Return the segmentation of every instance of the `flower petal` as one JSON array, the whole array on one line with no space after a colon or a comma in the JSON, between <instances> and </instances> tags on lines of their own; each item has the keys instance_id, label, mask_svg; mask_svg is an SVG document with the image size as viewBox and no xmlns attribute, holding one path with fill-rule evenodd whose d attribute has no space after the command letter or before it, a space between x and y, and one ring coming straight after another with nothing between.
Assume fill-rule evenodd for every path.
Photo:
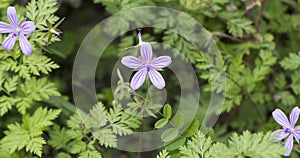
<instances>
[{"instance_id":1,"label":"flower petal","mask_svg":"<svg viewBox=\"0 0 300 158\"><path fill-rule=\"evenodd\" d=\"M121 63L126 66L130 68L143 68L145 64L142 60L137 58L133 56L126 56L122 58Z\"/></svg>"},{"instance_id":2,"label":"flower petal","mask_svg":"<svg viewBox=\"0 0 300 158\"><path fill-rule=\"evenodd\" d=\"M291 152L293 147L293 142L294 144L293 139L293 135L290 135L287 139L284 146L286 149L286 153L285 151L284 156L289 156Z\"/></svg>"},{"instance_id":3,"label":"flower petal","mask_svg":"<svg viewBox=\"0 0 300 158\"><path fill-rule=\"evenodd\" d=\"M158 57L152 61L150 65L156 69L161 68L163 68L169 66L171 63L172 62L171 57L167 56L162 56Z\"/></svg>"},{"instance_id":4,"label":"flower petal","mask_svg":"<svg viewBox=\"0 0 300 158\"><path fill-rule=\"evenodd\" d=\"M295 138L295 139L299 140L300 138L300 127L298 127L294 129L294 133L293 134Z\"/></svg>"},{"instance_id":5,"label":"flower petal","mask_svg":"<svg viewBox=\"0 0 300 158\"><path fill-rule=\"evenodd\" d=\"M13 26L18 27L18 18L15 8L10 6L11 7L8 7L7 11L7 15L8 19L12 25L15 25Z\"/></svg>"},{"instance_id":6,"label":"flower petal","mask_svg":"<svg viewBox=\"0 0 300 158\"><path fill-rule=\"evenodd\" d=\"M15 44L17 37L13 32L12 34L11 34L7 37L5 37L7 38L3 41L2 46L5 50L11 51L13 48Z\"/></svg>"},{"instance_id":7,"label":"flower petal","mask_svg":"<svg viewBox=\"0 0 300 158\"><path fill-rule=\"evenodd\" d=\"M300 109L298 107L297 107L293 108L293 109L290 114L290 123L293 128L298 120L300 111Z\"/></svg>"},{"instance_id":8,"label":"flower petal","mask_svg":"<svg viewBox=\"0 0 300 158\"><path fill-rule=\"evenodd\" d=\"M146 42L142 42L141 44L141 48L140 49L141 55L144 61L146 62L150 62L152 58L152 47L150 43Z\"/></svg>"},{"instance_id":9,"label":"flower petal","mask_svg":"<svg viewBox=\"0 0 300 158\"><path fill-rule=\"evenodd\" d=\"M281 130L277 130L271 133L270 137L271 136L272 139L273 137L275 143L276 142L277 142L283 139L289 135L289 133L285 133L281 128Z\"/></svg>"},{"instance_id":10,"label":"flower petal","mask_svg":"<svg viewBox=\"0 0 300 158\"><path fill-rule=\"evenodd\" d=\"M35 29L36 28L33 22L29 21L25 21L27 22L23 22L20 26L20 29L23 34L27 35L32 33Z\"/></svg>"},{"instance_id":11,"label":"flower petal","mask_svg":"<svg viewBox=\"0 0 300 158\"><path fill-rule=\"evenodd\" d=\"M10 25L4 22L0 21L0 33L10 33L14 31L14 28Z\"/></svg>"},{"instance_id":12,"label":"flower petal","mask_svg":"<svg viewBox=\"0 0 300 158\"><path fill-rule=\"evenodd\" d=\"M26 56L29 56L33 51L33 50L30 44L26 38L23 34L20 34L19 37L19 44L22 51Z\"/></svg>"},{"instance_id":13,"label":"flower petal","mask_svg":"<svg viewBox=\"0 0 300 158\"><path fill-rule=\"evenodd\" d=\"M131 81L131 85L130 83L132 89L135 90L136 90L141 87L145 80L147 75L147 70L148 69L144 68L140 70L133 76L133 77Z\"/></svg>"},{"instance_id":14,"label":"flower petal","mask_svg":"<svg viewBox=\"0 0 300 158\"><path fill-rule=\"evenodd\" d=\"M276 109L272 114L275 121L283 127L290 128L291 128L291 126L286 116L280 109Z\"/></svg>"},{"instance_id":15,"label":"flower petal","mask_svg":"<svg viewBox=\"0 0 300 158\"><path fill-rule=\"evenodd\" d=\"M149 77L153 85L159 89L161 89L165 87L165 82L162 76L159 72L152 68L151 67L149 71L148 74L149 72Z\"/></svg>"}]
</instances>

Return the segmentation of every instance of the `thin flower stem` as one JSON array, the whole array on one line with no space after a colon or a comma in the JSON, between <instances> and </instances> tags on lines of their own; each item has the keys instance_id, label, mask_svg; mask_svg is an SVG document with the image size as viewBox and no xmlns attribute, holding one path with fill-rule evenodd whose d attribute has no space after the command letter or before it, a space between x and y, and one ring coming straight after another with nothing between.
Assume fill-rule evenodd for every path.
<instances>
[{"instance_id":1,"label":"thin flower stem","mask_svg":"<svg viewBox=\"0 0 300 158\"><path fill-rule=\"evenodd\" d=\"M262 19L262 15L266 4L267 0L263 0L262 4L260 8L260 10L257 16L255 23L255 27L258 32L259 29L260 20Z\"/></svg>"},{"instance_id":2,"label":"thin flower stem","mask_svg":"<svg viewBox=\"0 0 300 158\"><path fill-rule=\"evenodd\" d=\"M232 36L225 33L219 32L214 32L213 31L212 36L220 37L224 37L229 39L233 41L242 42L243 42L243 40Z\"/></svg>"},{"instance_id":3,"label":"thin flower stem","mask_svg":"<svg viewBox=\"0 0 300 158\"><path fill-rule=\"evenodd\" d=\"M141 129L141 133L139 143L139 152L137 154L137 158L142 158L143 140L144 124L145 124L144 121L144 111L142 111L142 120ZM150 82L149 78L147 78L147 88L148 86L147 90L147 94L145 100L148 100L149 96ZM146 102L143 102L144 104L140 105L143 106L146 104L144 103Z\"/></svg>"},{"instance_id":4,"label":"thin flower stem","mask_svg":"<svg viewBox=\"0 0 300 158\"><path fill-rule=\"evenodd\" d=\"M300 145L298 144L294 144L293 147L300 149Z\"/></svg>"}]
</instances>

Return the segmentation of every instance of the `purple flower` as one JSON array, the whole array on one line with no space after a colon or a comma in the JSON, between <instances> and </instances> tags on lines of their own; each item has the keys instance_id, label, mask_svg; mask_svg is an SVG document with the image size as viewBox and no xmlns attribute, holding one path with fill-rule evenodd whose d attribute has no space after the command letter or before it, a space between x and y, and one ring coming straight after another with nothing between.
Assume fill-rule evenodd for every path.
<instances>
[{"instance_id":1,"label":"purple flower","mask_svg":"<svg viewBox=\"0 0 300 158\"><path fill-rule=\"evenodd\" d=\"M142 60L133 56L126 56L122 58L121 63L126 66L130 68L136 69L140 69L138 71L133 77L130 84L132 89L136 90L137 89L141 87L145 80L147 76L148 75L153 85L159 89L161 89L165 87L165 82L162 76L157 70L158 69L164 68L170 65L172 61L170 56L161 56L156 58L152 60L152 48L150 43L146 42L142 42L141 38L141 34L140 31L138 35L139 37L139 44L141 47L140 49Z\"/></svg>"},{"instance_id":2,"label":"purple flower","mask_svg":"<svg viewBox=\"0 0 300 158\"><path fill-rule=\"evenodd\" d=\"M288 120L286 116L280 109L276 109L272 114L274 119L278 124L282 126L282 129L272 132L271 136L274 137L274 141L277 142L284 139L284 138L288 137L285 142L284 146L286 149L286 153L285 151L284 156L289 156L293 147L293 142L294 144L293 138L294 138L298 141L300 137L300 127L294 127L297 121L298 121L300 110L298 107L295 107L290 114L290 121Z\"/></svg>"},{"instance_id":3,"label":"purple flower","mask_svg":"<svg viewBox=\"0 0 300 158\"><path fill-rule=\"evenodd\" d=\"M26 38L25 35L29 35L30 34L35 30L35 26L33 22L29 21L24 22L19 25L18 22L18 17L16 11L14 7L8 7L7 11L7 15L8 19L11 24L8 24L4 22L0 21L0 33L12 33L3 41L2 46L5 50L11 51L13 48L15 44L17 37L19 37L19 44L22 51L27 56L31 54L33 50L30 44Z\"/></svg>"}]
</instances>

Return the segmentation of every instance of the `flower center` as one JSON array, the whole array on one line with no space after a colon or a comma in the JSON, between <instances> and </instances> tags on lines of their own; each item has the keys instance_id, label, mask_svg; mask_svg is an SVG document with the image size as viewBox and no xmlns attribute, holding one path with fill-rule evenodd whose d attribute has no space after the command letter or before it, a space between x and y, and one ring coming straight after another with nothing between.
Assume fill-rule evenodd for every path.
<instances>
[{"instance_id":1,"label":"flower center","mask_svg":"<svg viewBox=\"0 0 300 158\"><path fill-rule=\"evenodd\" d=\"M13 33L13 37L16 37L20 34L21 30L18 26L15 31Z\"/></svg>"},{"instance_id":2,"label":"flower center","mask_svg":"<svg viewBox=\"0 0 300 158\"><path fill-rule=\"evenodd\" d=\"M294 131L294 129L292 128L287 128L283 129L284 131L284 133L293 133Z\"/></svg>"},{"instance_id":3,"label":"flower center","mask_svg":"<svg viewBox=\"0 0 300 158\"><path fill-rule=\"evenodd\" d=\"M16 29L17 34L18 32L19 34L21 30L18 26Z\"/></svg>"},{"instance_id":4,"label":"flower center","mask_svg":"<svg viewBox=\"0 0 300 158\"><path fill-rule=\"evenodd\" d=\"M149 71L150 71L151 68L150 65L147 65L146 67L148 72Z\"/></svg>"}]
</instances>

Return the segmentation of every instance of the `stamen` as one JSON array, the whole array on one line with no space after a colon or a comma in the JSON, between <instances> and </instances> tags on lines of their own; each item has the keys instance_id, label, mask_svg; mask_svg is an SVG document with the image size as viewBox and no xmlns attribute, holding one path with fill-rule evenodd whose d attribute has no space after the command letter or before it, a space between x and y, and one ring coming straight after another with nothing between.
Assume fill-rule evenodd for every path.
<instances>
[{"instance_id":1,"label":"stamen","mask_svg":"<svg viewBox=\"0 0 300 158\"><path fill-rule=\"evenodd\" d=\"M293 131L289 128L285 128L284 131L284 133L291 133Z\"/></svg>"},{"instance_id":2,"label":"stamen","mask_svg":"<svg viewBox=\"0 0 300 158\"><path fill-rule=\"evenodd\" d=\"M147 71L150 71L150 65L147 65L146 69L147 67Z\"/></svg>"}]
</instances>

